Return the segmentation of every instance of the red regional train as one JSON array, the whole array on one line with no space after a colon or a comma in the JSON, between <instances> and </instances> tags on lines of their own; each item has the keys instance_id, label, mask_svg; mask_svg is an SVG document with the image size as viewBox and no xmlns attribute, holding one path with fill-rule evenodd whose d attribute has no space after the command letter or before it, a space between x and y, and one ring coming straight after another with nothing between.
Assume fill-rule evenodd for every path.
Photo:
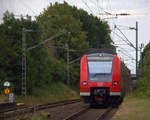
<instances>
[{"instance_id":1,"label":"red regional train","mask_svg":"<svg viewBox=\"0 0 150 120\"><path fill-rule=\"evenodd\" d=\"M122 63L117 55L118 54L116 54L112 52L105 52L100 50L99 52L90 53L82 57L80 67L80 95L83 99L85 103L90 103L91 106L94 106L98 104L101 105L111 105L115 107L119 105L121 103L126 92L129 91L130 82L129 78L130 72L125 65L125 64Z\"/></svg>"}]
</instances>

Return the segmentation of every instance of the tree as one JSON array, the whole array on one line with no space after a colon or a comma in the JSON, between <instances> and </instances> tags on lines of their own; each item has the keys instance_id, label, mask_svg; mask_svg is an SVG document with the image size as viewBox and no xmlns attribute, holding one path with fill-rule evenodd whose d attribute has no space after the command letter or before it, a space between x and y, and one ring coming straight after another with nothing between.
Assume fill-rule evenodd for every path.
<instances>
[{"instance_id":1,"label":"tree","mask_svg":"<svg viewBox=\"0 0 150 120\"><path fill-rule=\"evenodd\" d=\"M110 32L111 32L107 23L100 20L96 17L92 15L90 15L85 11L81 9L77 9L76 7L72 6L65 2L61 4L57 3L51 5L33 21L31 19L28 15L26 19L22 18L20 19L16 19L13 14L11 14L8 12L5 13L2 24L0 24L0 47L3 48L0 52L1 61L0 66L0 79L4 81L10 81L14 86L16 93L20 93L21 89L21 85L22 59L22 29L24 28L33 30L30 32L26 32L26 40L27 48L31 47L45 40L63 30L67 31L66 33L50 41L45 45L39 47L27 52L27 89L29 94L33 93L32 92L32 88L37 87L45 86L48 84L52 84L52 82L56 82L60 81L66 83L67 48L66 45L70 46L69 47L69 51L70 55L69 57L70 61L74 60L80 57L84 54L91 48L100 48L107 47L114 48L110 44L112 41L110 36ZM79 61L69 65L70 67L71 83L74 85L79 83L80 77L79 79L80 73L80 65Z\"/></svg>"},{"instance_id":2,"label":"tree","mask_svg":"<svg viewBox=\"0 0 150 120\"><path fill-rule=\"evenodd\" d=\"M106 48L104 47L115 48L109 44L112 42L110 35L110 31L111 32L107 23L100 20L92 15L90 15L85 11L81 9L77 9L76 7L72 6L65 2L61 4L60 4L56 2L54 5L50 4L50 6L46 9L44 11L41 15L37 17L37 20L43 32L42 37L42 39L45 39L49 37L63 29L67 30L70 34L66 34L50 42L49 41L49 46L56 46L53 50L49 48L49 54L53 54L54 57L60 59L62 63L63 64L67 63L65 62L67 57L66 56L67 50L66 52L65 45L67 44L69 45L70 53L70 60L73 60L81 56L85 53L91 48ZM79 67L80 69L79 62L70 65L71 71L71 80L75 82L72 83L78 83L79 81Z\"/></svg>"},{"instance_id":3,"label":"tree","mask_svg":"<svg viewBox=\"0 0 150 120\"><path fill-rule=\"evenodd\" d=\"M83 23L82 27L83 31L86 31L87 33L87 39L86 39L89 43L92 48L110 48L115 49L115 47L111 45L112 40L110 36L111 31L107 22L106 21L102 21L102 20L96 17L91 14L90 15L85 11L81 9L76 9L78 8L74 7L72 9L73 16L78 19Z\"/></svg>"},{"instance_id":4,"label":"tree","mask_svg":"<svg viewBox=\"0 0 150 120\"><path fill-rule=\"evenodd\" d=\"M30 47L40 42L40 36L39 27L36 21L31 21L31 19L28 15L26 19L22 18L20 19L16 19L13 14L11 14L8 12L6 12L3 19L3 23L0 26L0 47L3 48L0 52L0 56L1 60L0 65L0 74L1 84L5 81L10 81L13 86L16 93L20 94L21 90L22 70L22 29L24 28L28 29L32 29L33 33L26 33L26 41L27 47ZM42 82L47 80L47 76L49 76L47 72L45 72L46 69L44 68L45 64L46 58L45 60L46 52L42 49L44 48L39 48L32 51L28 52L27 53L27 89L29 94L31 92L31 88L36 85L40 86Z\"/></svg>"},{"instance_id":5,"label":"tree","mask_svg":"<svg viewBox=\"0 0 150 120\"><path fill-rule=\"evenodd\" d=\"M70 50L70 57L69 55L70 61L71 61L81 56L88 48L89 50L89 44L86 40L86 35L87 33L82 30L82 24L79 19L77 19L73 17L70 9L71 7L65 2L64 4L60 4L56 3L53 5L51 4L48 8L48 9L44 11L41 15L37 17L37 20L40 26L42 31L44 31L42 35L42 38L43 40L55 34L64 29L68 31L67 33L49 42L48 46L47 47L51 46L55 46L56 47L48 48L49 54L49 55L53 54L54 57L60 61L61 61L61 64L58 66L55 63L56 67L57 67L61 67L59 68L55 68L60 72L56 72L52 75L55 76L60 76L59 78L55 77L53 79L54 81L58 81L58 80L67 82L66 81L66 71L64 72L64 70L65 69L66 70L66 66L67 56L66 44L68 44ZM76 80L79 81L79 67L78 69L75 73L74 68L71 74L77 74L78 72L78 76L75 77ZM62 68L64 68L64 69L63 69L59 69ZM60 73L63 73L63 75Z\"/></svg>"},{"instance_id":6,"label":"tree","mask_svg":"<svg viewBox=\"0 0 150 120\"><path fill-rule=\"evenodd\" d=\"M51 36L64 29L68 31L68 34L66 34L52 41L54 42L50 44L59 47L55 50L57 50L57 54L56 56L65 60L66 60L66 54L63 54L67 52L66 51L63 47L65 47L66 44L68 44L70 49L73 49L78 51L89 48L88 42L86 40L86 32L82 31L82 24L79 19L74 18L70 10L71 7L65 2L63 3L65 4L58 4L57 2L53 5L51 4L48 8L48 9L43 12L38 18L37 16L38 23L40 24L42 31L44 31L43 35L42 33L42 38L45 39ZM73 59L77 57L82 53L84 52L76 52L72 52L70 56L70 59ZM52 18L51 17L51 16L56 16ZM58 48L61 47L63 48Z\"/></svg>"}]
</instances>

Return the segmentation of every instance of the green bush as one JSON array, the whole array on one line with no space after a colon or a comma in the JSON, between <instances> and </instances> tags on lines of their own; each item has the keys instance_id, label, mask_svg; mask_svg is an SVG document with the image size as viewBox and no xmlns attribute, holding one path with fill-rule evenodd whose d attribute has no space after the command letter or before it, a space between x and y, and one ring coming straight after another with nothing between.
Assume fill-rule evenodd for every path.
<instances>
[{"instance_id":1,"label":"green bush","mask_svg":"<svg viewBox=\"0 0 150 120\"><path fill-rule=\"evenodd\" d=\"M144 70L143 68L144 72L144 77L139 79L138 82L138 87L136 91L135 89L134 95L140 97L150 97L150 54L149 47L150 49L150 44L148 44L145 48L143 54L142 58L143 56L143 64L142 62L143 66Z\"/></svg>"}]
</instances>

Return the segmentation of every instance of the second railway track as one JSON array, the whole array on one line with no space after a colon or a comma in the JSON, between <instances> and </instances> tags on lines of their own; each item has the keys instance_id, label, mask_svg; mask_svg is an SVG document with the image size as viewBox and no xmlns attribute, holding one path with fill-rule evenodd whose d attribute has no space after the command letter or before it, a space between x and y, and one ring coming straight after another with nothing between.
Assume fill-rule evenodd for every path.
<instances>
[{"instance_id":1,"label":"second railway track","mask_svg":"<svg viewBox=\"0 0 150 120\"><path fill-rule=\"evenodd\" d=\"M52 103L43 104L31 106L19 107L21 108L17 107L6 109L6 110L1 112L0 115L0 120L15 120L17 116L18 119L19 117L28 113L35 113L37 111L43 110L59 106L63 106L64 105L76 103L82 101L79 99L75 99L73 100L69 100L63 101Z\"/></svg>"},{"instance_id":2,"label":"second railway track","mask_svg":"<svg viewBox=\"0 0 150 120\"><path fill-rule=\"evenodd\" d=\"M100 109L96 109L90 108L88 105L86 106L77 112L72 114L72 115L69 116L62 120L85 120L83 119L88 120L104 120L107 115L107 113L108 115L111 110L112 112L112 108Z\"/></svg>"}]
</instances>

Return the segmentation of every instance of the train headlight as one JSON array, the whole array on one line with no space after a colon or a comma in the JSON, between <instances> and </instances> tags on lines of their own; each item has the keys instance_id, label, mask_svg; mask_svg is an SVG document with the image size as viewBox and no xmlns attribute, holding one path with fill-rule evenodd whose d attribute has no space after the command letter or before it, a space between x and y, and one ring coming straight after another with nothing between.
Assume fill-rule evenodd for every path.
<instances>
[{"instance_id":1,"label":"train headlight","mask_svg":"<svg viewBox=\"0 0 150 120\"><path fill-rule=\"evenodd\" d=\"M84 80L82 84L85 86L89 83L85 81Z\"/></svg>"},{"instance_id":2,"label":"train headlight","mask_svg":"<svg viewBox=\"0 0 150 120\"><path fill-rule=\"evenodd\" d=\"M113 84L114 85L118 85L118 81L114 81Z\"/></svg>"}]
</instances>

